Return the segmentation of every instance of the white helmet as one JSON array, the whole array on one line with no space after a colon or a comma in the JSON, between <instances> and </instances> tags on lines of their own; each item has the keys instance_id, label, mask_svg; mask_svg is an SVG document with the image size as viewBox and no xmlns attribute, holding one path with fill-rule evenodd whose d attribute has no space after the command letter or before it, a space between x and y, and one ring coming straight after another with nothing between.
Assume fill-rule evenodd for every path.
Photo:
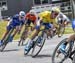
<instances>
[{"instance_id":1,"label":"white helmet","mask_svg":"<svg viewBox=\"0 0 75 63\"><path fill-rule=\"evenodd\" d=\"M37 13L33 10L30 10L29 13L31 14L35 14Z\"/></svg>"},{"instance_id":2,"label":"white helmet","mask_svg":"<svg viewBox=\"0 0 75 63\"><path fill-rule=\"evenodd\" d=\"M62 12L59 10L61 9L57 7L53 7L52 10L53 11L58 13Z\"/></svg>"},{"instance_id":3,"label":"white helmet","mask_svg":"<svg viewBox=\"0 0 75 63\"><path fill-rule=\"evenodd\" d=\"M20 11L19 14L20 16L24 17L25 16L25 12L24 11Z\"/></svg>"}]
</instances>

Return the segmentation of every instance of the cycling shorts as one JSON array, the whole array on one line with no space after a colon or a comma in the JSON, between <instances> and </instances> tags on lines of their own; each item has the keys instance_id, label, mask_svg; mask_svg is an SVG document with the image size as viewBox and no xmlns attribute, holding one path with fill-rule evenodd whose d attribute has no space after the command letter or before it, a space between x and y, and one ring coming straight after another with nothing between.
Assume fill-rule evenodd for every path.
<instances>
[{"instance_id":1,"label":"cycling shorts","mask_svg":"<svg viewBox=\"0 0 75 63\"><path fill-rule=\"evenodd\" d=\"M15 28L15 26L9 25L5 28L9 31L13 28Z\"/></svg>"},{"instance_id":2,"label":"cycling shorts","mask_svg":"<svg viewBox=\"0 0 75 63\"><path fill-rule=\"evenodd\" d=\"M45 30L46 29L52 28L52 24L48 23L43 23L41 24L45 26ZM40 26L36 26L37 31L39 28L40 30Z\"/></svg>"},{"instance_id":3,"label":"cycling shorts","mask_svg":"<svg viewBox=\"0 0 75 63\"><path fill-rule=\"evenodd\" d=\"M28 19L26 24L30 26L32 22L33 25L35 22L36 21L32 21Z\"/></svg>"}]
</instances>

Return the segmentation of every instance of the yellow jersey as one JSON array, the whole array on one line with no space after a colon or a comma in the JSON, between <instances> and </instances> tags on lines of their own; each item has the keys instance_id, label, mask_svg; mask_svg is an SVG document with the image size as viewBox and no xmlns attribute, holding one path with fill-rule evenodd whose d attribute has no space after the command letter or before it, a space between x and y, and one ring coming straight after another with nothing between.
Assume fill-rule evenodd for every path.
<instances>
[{"instance_id":1,"label":"yellow jersey","mask_svg":"<svg viewBox=\"0 0 75 63\"><path fill-rule=\"evenodd\" d=\"M52 23L50 22L56 23L57 19L56 18L54 19L51 18L51 12L49 11L46 11L39 13L39 17L42 18L43 23Z\"/></svg>"}]
</instances>

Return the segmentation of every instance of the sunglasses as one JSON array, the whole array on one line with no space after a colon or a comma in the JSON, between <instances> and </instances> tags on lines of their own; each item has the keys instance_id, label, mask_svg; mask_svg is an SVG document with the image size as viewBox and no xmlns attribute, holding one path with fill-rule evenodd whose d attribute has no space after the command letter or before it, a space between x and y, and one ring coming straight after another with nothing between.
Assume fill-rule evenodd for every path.
<instances>
[{"instance_id":1,"label":"sunglasses","mask_svg":"<svg viewBox=\"0 0 75 63\"><path fill-rule=\"evenodd\" d=\"M55 13L53 14L57 16L58 14L59 13Z\"/></svg>"},{"instance_id":2,"label":"sunglasses","mask_svg":"<svg viewBox=\"0 0 75 63\"><path fill-rule=\"evenodd\" d=\"M25 17L22 16L19 18L23 19Z\"/></svg>"}]
</instances>

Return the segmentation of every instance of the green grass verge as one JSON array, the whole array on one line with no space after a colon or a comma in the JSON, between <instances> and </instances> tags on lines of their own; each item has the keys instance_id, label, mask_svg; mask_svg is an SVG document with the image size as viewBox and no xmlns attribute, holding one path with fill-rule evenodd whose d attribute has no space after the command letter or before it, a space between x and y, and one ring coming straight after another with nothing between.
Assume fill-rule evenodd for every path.
<instances>
[{"instance_id":1,"label":"green grass verge","mask_svg":"<svg viewBox=\"0 0 75 63\"><path fill-rule=\"evenodd\" d=\"M0 24L0 40L4 34L6 30L6 27L8 22L6 21L1 21ZM14 39L19 39L19 38L21 34L19 35L17 34Z\"/></svg>"},{"instance_id":2,"label":"green grass verge","mask_svg":"<svg viewBox=\"0 0 75 63\"><path fill-rule=\"evenodd\" d=\"M69 34L74 33L74 32L71 27L67 27L65 30L65 33L63 34Z\"/></svg>"},{"instance_id":3,"label":"green grass verge","mask_svg":"<svg viewBox=\"0 0 75 63\"><path fill-rule=\"evenodd\" d=\"M1 21L0 24L0 40L5 32L6 27L7 23L7 21ZM71 25L68 25L70 26L65 29L65 34L69 34L74 33L71 27ZM21 36L17 34L14 39L19 39L20 37Z\"/></svg>"}]
</instances>

